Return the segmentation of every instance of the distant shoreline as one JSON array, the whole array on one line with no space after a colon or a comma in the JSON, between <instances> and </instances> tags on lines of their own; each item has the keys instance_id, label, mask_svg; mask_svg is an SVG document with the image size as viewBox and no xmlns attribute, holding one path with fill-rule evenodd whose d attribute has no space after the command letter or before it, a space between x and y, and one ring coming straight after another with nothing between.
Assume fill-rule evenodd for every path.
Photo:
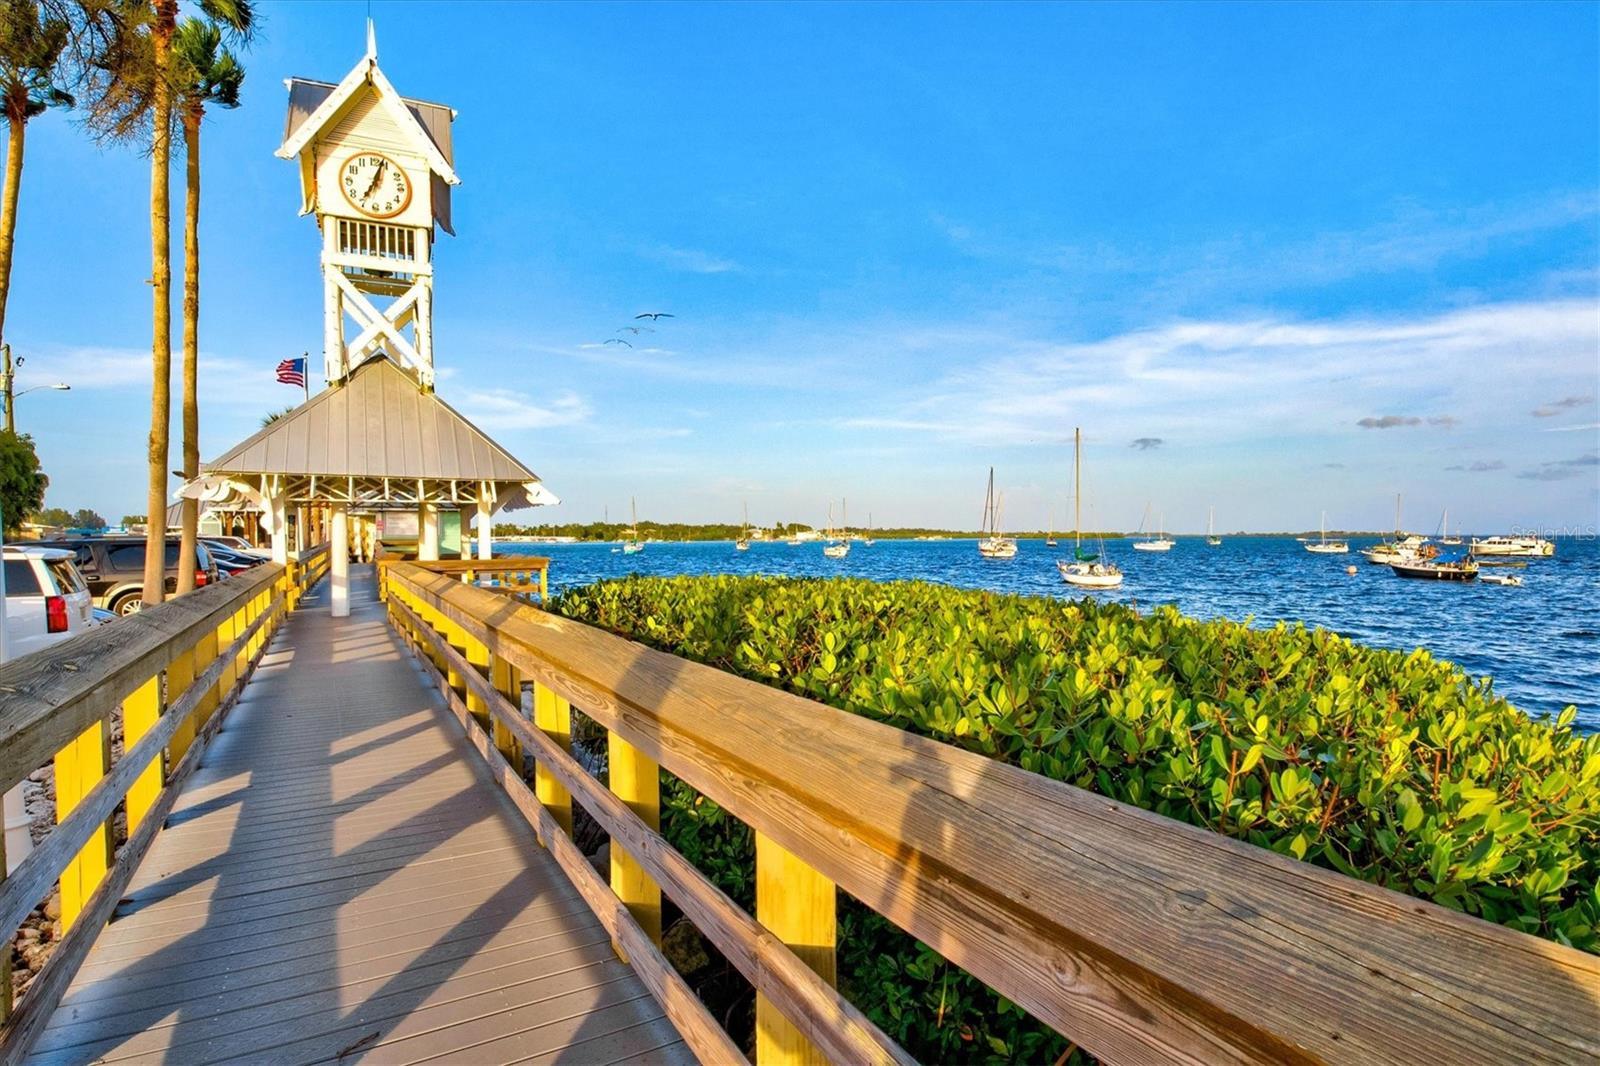
<instances>
[{"instance_id":1,"label":"distant shoreline","mask_svg":"<svg viewBox=\"0 0 1600 1066\"><path fill-rule=\"evenodd\" d=\"M628 539L629 531L623 528L609 535L524 531L513 532L502 525L494 531L496 541L503 543L558 544L596 544L617 543ZM680 527L658 528L641 522L638 539L647 542L665 543L694 542L714 543L733 542L740 532L722 527L700 529ZM867 537L882 541L945 541L976 540L988 535L977 531L941 530L853 530L848 535L853 539ZM1221 532L1214 535L1221 539L1320 539L1324 534L1319 530L1257 533L1251 532ZM1331 539L1363 539L1388 540L1394 536L1394 531L1328 530L1325 535ZM818 531L796 528L793 532L775 536L752 536L752 543L785 543L792 535L805 534L805 543L815 543L828 539ZM1027 531L1003 534L1018 541L1072 540L1075 533ZM1084 540L1119 540L1138 539L1148 534L1139 532L1096 532L1082 533ZM1175 540L1204 540L1207 533L1169 533L1164 535ZM1461 533L1463 540L1490 535Z\"/></svg>"}]
</instances>

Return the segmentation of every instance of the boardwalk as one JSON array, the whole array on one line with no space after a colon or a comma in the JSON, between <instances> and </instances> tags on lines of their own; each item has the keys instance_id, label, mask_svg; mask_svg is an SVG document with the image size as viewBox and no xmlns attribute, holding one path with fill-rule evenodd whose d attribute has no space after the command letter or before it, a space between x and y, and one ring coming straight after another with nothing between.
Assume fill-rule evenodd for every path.
<instances>
[{"instance_id":1,"label":"boardwalk","mask_svg":"<svg viewBox=\"0 0 1600 1066\"><path fill-rule=\"evenodd\" d=\"M693 1061L633 971L618 961L605 933L464 743L459 730L393 637L374 598L370 568L352 574L352 615L337 621L312 597L281 631L211 749L35 1049L35 1063L119 1061L300 1063L523 1062Z\"/></svg>"}]
</instances>

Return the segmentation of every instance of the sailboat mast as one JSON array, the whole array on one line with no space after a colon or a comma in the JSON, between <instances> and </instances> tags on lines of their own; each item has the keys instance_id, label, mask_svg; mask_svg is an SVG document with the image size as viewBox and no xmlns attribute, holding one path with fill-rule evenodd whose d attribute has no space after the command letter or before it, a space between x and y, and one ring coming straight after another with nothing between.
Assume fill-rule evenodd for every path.
<instances>
[{"instance_id":1,"label":"sailboat mast","mask_svg":"<svg viewBox=\"0 0 1600 1066\"><path fill-rule=\"evenodd\" d=\"M1074 443L1074 520L1075 548L1081 550L1081 428L1075 428Z\"/></svg>"}]
</instances>

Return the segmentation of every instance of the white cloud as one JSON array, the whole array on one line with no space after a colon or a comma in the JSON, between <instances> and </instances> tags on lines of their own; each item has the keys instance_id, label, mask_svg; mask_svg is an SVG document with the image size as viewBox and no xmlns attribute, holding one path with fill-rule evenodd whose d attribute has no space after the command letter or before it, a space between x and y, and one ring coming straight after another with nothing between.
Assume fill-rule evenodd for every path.
<instances>
[{"instance_id":1,"label":"white cloud","mask_svg":"<svg viewBox=\"0 0 1600 1066\"><path fill-rule=\"evenodd\" d=\"M534 397L510 389L484 389L465 392L458 406L468 418L485 429L543 429L578 424L587 420L592 412L588 403L574 392L567 391L552 397Z\"/></svg>"},{"instance_id":2,"label":"white cloud","mask_svg":"<svg viewBox=\"0 0 1600 1066\"><path fill-rule=\"evenodd\" d=\"M1218 442L1311 432L1352 433L1377 410L1412 409L1419 415L1389 416L1396 425L1500 425L1508 409L1525 410L1529 395L1565 385L1577 392L1592 384L1600 348L1600 327L1590 302L1577 300L1495 305L1412 318L1312 320L1186 321L1084 343L1047 344L997 331L968 340L943 355L962 368L918 387L896 389L899 399L867 414L844 415L839 422L854 427L933 433L970 442L1005 444L1059 439L1074 424L1098 425L1102 433ZM882 337L879 352L904 345L900 338Z\"/></svg>"},{"instance_id":3,"label":"white cloud","mask_svg":"<svg viewBox=\"0 0 1600 1066\"><path fill-rule=\"evenodd\" d=\"M640 248L640 256L682 272L701 274L717 274L740 271L741 266L733 260L700 250L662 245L653 245Z\"/></svg>"}]
</instances>

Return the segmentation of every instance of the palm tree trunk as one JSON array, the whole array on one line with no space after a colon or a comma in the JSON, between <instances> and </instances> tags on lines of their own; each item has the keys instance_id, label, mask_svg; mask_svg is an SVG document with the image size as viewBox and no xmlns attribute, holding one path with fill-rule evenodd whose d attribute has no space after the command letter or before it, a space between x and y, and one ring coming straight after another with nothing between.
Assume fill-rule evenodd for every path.
<instances>
[{"instance_id":1,"label":"palm tree trunk","mask_svg":"<svg viewBox=\"0 0 1600 1066\"><path fill-rule=\"evenodd\" d=\"M197 377L199 295L199 255L198 226L200 203L200 134L203 109L199 104L190 104L182 115L186 159L186 178L184 250L182 428L182 469L186 479L195 478L199 467ZM177 592L181 595L193 589L195 584L198 501L184 498L182 511Z\"/></svg>"},{"instance_id":2,"label":"palm tree trunk","mask_svg":"<svg viewBox=\"0 0 1600 1066\"><path fill-rule=\"evenodd\" d=\"M166 525L165 521L170 430L171 290L169 172L171 148L171 49L176 20L177 0L156 0L153 36L155 82L154 86L151 203L153 314L151 425L148 444L147 536L142 598L145 605L159 604L164 598Z\"/></svg>"},{"instance_id":3,"label":"palm tree trunk","mask_svg":"<svg viewBox=\"0 0 1600 1066\"><path fill-rule=\"evenodd\" d=\"M8 150L4 176L3 193L0 193L0 341L3 341L6 309L9 295L9 284L12 265L18 197L24 156L25 117L11 101L7 101L6 109L9 126Z\"/></svg>"}]
</instances>

